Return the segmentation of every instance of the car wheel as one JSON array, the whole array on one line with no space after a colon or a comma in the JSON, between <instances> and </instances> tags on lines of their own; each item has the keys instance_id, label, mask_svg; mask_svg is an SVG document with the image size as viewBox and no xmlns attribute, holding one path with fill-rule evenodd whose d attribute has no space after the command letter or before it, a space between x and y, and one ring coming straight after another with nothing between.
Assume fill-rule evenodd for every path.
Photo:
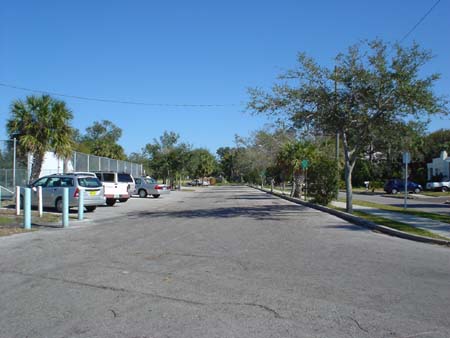
<instances>
[{"instance_id":1,"label":"car wheel","mask_svg":"<svg viewBox=\"0 0 450 338\"><path fill-rule=\"evenodd\" d=\"M143 189L140 189L138 193L140 198L146 198L147 196L147 191Z\"/></svg>"},{"instance_id":2,"label":"car wheel","mask_svg":"<svg viewBox=\"0 0 450 338\"><path fill-rule=\"evenodd\" d=\"M109 206L114 206L116 202L116 199L106 199L106 204Z\"/></svg>"},{"instance_id":3,"label":"car wheel","mask_svg":"<svg viewBox=\"0 0 450 338\"><path fill-rule=\"evenodd\" d=\"M92 212L96 210L96 206L86 206L86 211L88 212Z\"/></svg>"},{"instance_id":4,"label":"car wheel","mask_svg":"<svg viewBox=\"0 0 450 338\"><path fill-rule=\"evenodd\" d=\"M63 203L62 198L58 198L55 203L55 208L57 212L62 213L63 207Z\"/></svg>"},{"instance_id":5,"label":"car wheel","mask_svg":"<svg viewBox=\"0 0 450 338\"><path fill-rule=\"evenodd\" d=\"M396 190L395 188L391 190L392 195L393 194L397 194L398 190L397 192L397 188Z\"/></svg>"},{"instance_id":6,"label":"car wheel","mask_svg":"<svg viewBox=\"0 0 450 338\"><path fill-rule=\"evenodd\" d=\"M415 194L419 194L421 191L421 189L419 188L415 188L414 191Z\"/></svg>"},{"instance_id":7,"label":"car wheel","mask_svg":"<svg viewBox=\"0 0 450 338\"><path fill-rule=\"evenodd\" d=\"M155 198L159 198L161 196L158 194L153 194L152 196Z\"/></svg>"},{"instance_id":8,"label":"car wheel","mask_svg":"<svg viewBox=\"0 0 450 338\"><path fill-rule=\"evenodd\" d=\"M444 186L443 186L441 190L443 192L447 192L449 190L448 187Z\"/></svg>"}]
</instances>

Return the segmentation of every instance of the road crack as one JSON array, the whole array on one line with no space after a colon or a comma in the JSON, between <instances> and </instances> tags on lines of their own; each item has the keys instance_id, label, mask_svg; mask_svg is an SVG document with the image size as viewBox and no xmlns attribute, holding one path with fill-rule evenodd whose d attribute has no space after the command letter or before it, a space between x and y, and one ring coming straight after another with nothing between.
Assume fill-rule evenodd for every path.
<instances>
[{"instance_id":1,"label":"road crack","mask_svg":"<svg viewBox=\"0 0 450 338\"><path fill-rule=\"evenodd\" d=\"M369 331L361 326L359 322L357 320L350 316L348 316L348 318L355 322L359 329L367 333L369 333Z\"/></svg>"},{"instance_id":2,"label":"road crack","mask_svg":"<svg viewBox=\"0 0 450 338\"><path fill-rule=\"evenodd\" d=\"M265 305L256 303L221 302L208 303L182 298L161 295L153 293L131 290L123 288L89 283L48 276L44 276L15 271L0 271L3 273L19 274L27 277L38 278L44 280L56 281L70 284L85 287L103 290L118 292L128 293L156 298L176 302L184 303L189 305L202 306L215 306L219 305L242 306L256 307L272 314L274 318L281 319L283 318L277 311ZM117 312L112 309L108 310L113 314L115 319L118 315ZM357 321L352 318L363 331L367 331L360 327L359 323Z\"/></svg>"},{"instance_id":3,"label":"road crack","mask_svg":"<svg viewBox=\"0 0 450 338\"><path fill-rule=\"evenodd\" d=\"M266 311L274 315L274 317L278 319L282 319L283 318L278 312L271 308L265 305L260 304L256 303L218 303L221 305L226 305L241 306L245 306L256 307Z\"/></svg>"}]
</instances>

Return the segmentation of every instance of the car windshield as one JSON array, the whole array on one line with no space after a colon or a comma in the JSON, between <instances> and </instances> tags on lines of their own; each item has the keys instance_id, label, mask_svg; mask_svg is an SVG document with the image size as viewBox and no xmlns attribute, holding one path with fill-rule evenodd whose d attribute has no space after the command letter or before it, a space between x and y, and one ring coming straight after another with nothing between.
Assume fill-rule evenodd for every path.
<instances>
[{"instance_id":1,"label":"car windshield","mask_svg":"<svg viewBox=\"0 0 450 338\"><path fill-rule=\"evenodd\" d=\"M155 180L152 178L147 178L145 179L146 183L151 184L157 183L156 180Z\"/></svg>"},{"instance_id":2,"label":"car windshield","mask_svg":"<svg viewBox=\"0 0 450 338\"><path fill-rule=\"evenodd\" d=\"M118 174L118 181L121 182L131 182L133 181L130 175L131 174L122 173L120 174Z\"/></svg>"},{"instance_id":3,"label":"car windshield","mask_svg":"<svg viewBox=\"0 0 450 338\"><path fill-rule=\"evenodd\" d=\"M97 188L102 186L102 183L95 177L79 177L78 180L78 182L81 187L90 188Z\"/></svg>"}]
</instances>

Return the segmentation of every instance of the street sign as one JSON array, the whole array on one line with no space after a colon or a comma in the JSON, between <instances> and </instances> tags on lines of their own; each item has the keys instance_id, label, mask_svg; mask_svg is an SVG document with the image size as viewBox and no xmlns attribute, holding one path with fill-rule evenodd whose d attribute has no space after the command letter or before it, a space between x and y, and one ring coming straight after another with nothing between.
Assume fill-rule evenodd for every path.
<instances>
[{"instance_id":1,"label":"street sign","mask_svg":"<svg viewBox=\"0 0 450 338\"><path fill-rule=\"evenodd\" d=\"M409 164L411 159L410 153L408 152L403 152L403 164Z\"/></svg>"},{"instance_id":2,"label":"street sign","mask_svg":"<svg viewBox=\"0 0 450 338\"><path fill-rule=\"evenodd\" d=\"M309 161L305 159L306 160L302 160L301 164L303 169L307 169L309 165Z\"/></svg>"}]
</instances>

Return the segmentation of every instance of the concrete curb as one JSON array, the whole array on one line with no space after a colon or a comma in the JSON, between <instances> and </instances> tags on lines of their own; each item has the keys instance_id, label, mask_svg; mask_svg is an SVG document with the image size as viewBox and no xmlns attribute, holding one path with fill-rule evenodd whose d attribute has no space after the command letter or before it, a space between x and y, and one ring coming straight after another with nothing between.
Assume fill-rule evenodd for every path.
<instances>
[{"instance_id":1,"label":"concrete curb","mask_svg":"<svg viewBox=\"0 0 450 338\"><path fill-rule=\"evenodd\" d=\"M274 192L259 188L257 187L249 186L253 188L272 195L276 196L294 203L302 205L324 212L328 213L343 219L354 224L368 228L379 232L398 237L405 239L426 243L441 245L450 247L450 241L425 237L411 234L374 223L348 213L327 207L312 203L304 201Z\"/></svg>"}]
</instances>

